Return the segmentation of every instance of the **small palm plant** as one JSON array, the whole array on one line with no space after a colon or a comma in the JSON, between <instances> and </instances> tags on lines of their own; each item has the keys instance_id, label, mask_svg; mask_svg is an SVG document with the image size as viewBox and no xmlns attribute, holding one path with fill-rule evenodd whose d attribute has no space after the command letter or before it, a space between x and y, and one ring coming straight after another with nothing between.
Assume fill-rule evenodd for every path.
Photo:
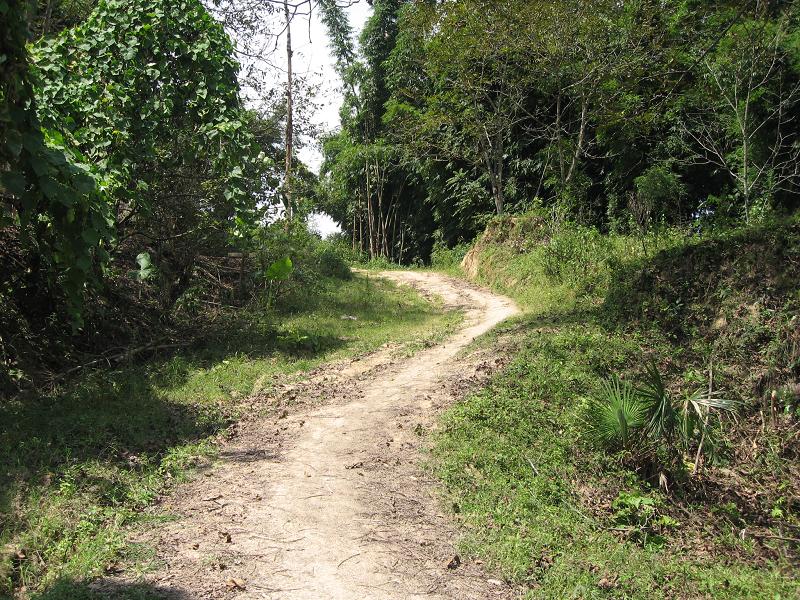
<instances>
[{"instance_id":1,"label":"small palm plant","mask_svg":"<svg viewBox=\"0 0 800 600\"><path fill-rule=\"evenodd\" d=\"M646 423L647 413L647 406L637 395L634 389L629 383L622 381L615 375L602 383L602 394L589 402L584 421L590 438L598 445L607 449L617 449L630 450L637 432Z\"/></svg>"},{"instance_id":2,"label":"small palm plant","mask_svg":"<svg viewBox=\"0 0 800 600\"><path fill-rule=\"evenodd\" d=\"M647 405L649 416L647 427L647 435L653 442L662 442L674 455L682 452L689 453L693 444L698 443L693 469L697 470L704 447L712 446L714 432L712 418L714 410L732 412L738 408L738 402L718 397L709 384L708 390L697 390L681 399L671 396L667 391L660 373L652 361L648 366L643 385L637 388L637 393Z\"/></svg>"},{"instance_id":3,"label":"small palm plant","mask_svg":"<svg viewBox=\"0 0 800 600\"><path fill-rule=\"evenodd\" d=\"M714 447L714 411L736 411L737 402L717 397L709 386L708 391L699 390L682 398L675 397L668 392L657 366L651 362L647 367L643 383L636 387L622 381L615 375L603 382L601 393L590 401L585 412L584 423L589 438L597 445L608 450L624 449L641 457L652 456L651 450L659 447L666 451L670 462L675 463L695 448L694 471L698 468L704 451Z\"/></svg>"}]
</instances>

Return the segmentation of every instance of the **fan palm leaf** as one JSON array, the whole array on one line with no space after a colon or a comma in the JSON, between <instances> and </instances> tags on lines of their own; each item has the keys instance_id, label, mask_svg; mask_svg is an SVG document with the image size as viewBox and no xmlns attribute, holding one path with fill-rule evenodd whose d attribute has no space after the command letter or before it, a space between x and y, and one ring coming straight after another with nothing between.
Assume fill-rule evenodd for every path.
<instances>
[{"instance_id":1,"label":"fan palm leaf","mask_svg":"<svg viewBox=\"0 0 800 600\"><path fill-rule=\"evenodd\" d=\"M634 432L644 426L647 414L646 406L637 396L633 387L626 382L621 381L618 377L614 376L602 383L601 394L590 401L585 420L590 437L599 445L609 448L629 448Z\"/></svg>"},{"instance_id":2,"label":"fan palm leaf","mask_svg":"<svg viewBox=\"0 0 800 600\"><path fill-rule=\"evenodd\" d=\"M635 390L638 395L647 406L648 419L646 428L651 439L659 439L671 436L678 422L678 415L659 371L655 363L651 361L646 365L646 374L643 384Z\"/></svg>"}]
</instances>

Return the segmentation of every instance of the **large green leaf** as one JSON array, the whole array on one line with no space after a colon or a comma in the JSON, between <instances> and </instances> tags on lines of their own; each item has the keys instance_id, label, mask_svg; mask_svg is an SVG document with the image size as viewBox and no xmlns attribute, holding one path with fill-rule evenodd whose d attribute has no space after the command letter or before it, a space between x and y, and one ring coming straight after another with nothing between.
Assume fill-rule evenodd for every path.
<instances>
[{"instance_id":1,"label":"large green leaf","mask_svg":"<svg viewBox=\"0 0 800 600\"><path fill-rule=\"evenodd\" d=\"M292 260L288 257L285 257L274 262L269 266L265 273L265 277L269 280L285 280L291 275L293 268Z\"/></svg>"},{"instance_id":2,"label":"large green leaf","mask_svg":"<svg viewBox=\"0 0 800 600\"><path fill-rule=\"evenodd\" d=\"M149 252L142 252L136 256L136 261L139 266L138 270L132 272L132 276L138 281L143 282L151 278L156 273L156 269L152 262Z\"/></svg>"}]
</instances>

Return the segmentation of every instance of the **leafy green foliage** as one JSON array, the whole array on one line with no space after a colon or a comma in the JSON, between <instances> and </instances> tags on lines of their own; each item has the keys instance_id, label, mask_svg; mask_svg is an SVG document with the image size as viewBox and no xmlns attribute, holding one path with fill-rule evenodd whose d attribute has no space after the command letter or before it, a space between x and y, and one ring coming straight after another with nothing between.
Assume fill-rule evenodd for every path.
<instances>
[{"instance_id":1,"label":"leafy green foliage","mask_svg":"<svg viewBox=\"0 0 800 600\"><path fill-rule=\"evenodd\" d=\"M264 274L265 278L271 281L278 281L287 279L292 274L293 264L289 256L271 263Z\"/></svg>"},{"instance_id":2,"label":"leafy green foliage","mask_svg":"<svg viewBox=\"0 0 800 600\"><path fill-rule=\"evenodd\" d=\"M137 343L155 332L144 332L169 314L201 273L195 268L199 255L224 256L254 234L277 186L262 148L272 149L273 142L260 131L261 121L241 106L233 46L223 29L197 0L175 3L156 0L110 0L97 3L89 16L74 19L75 26L37 40L25 48L24 10L8 8L14 26L3 28L3 55L13 67L2 71L0 182L0 258L14 267L0 271L0 297L5 307L0 354L4 369L31 373L63 368L83 351L103 352L106 343ZM145 253L156 270L140 265L132 289L130 271ZM4 390L27 379L2 376ZM65 5L53 3L54 16ZM85 302L90 290L97 302Z\"/></svg>"},{"instance_id":3,"label":"leafy green foliage","mask_svg":"<svg viewBox=\"0 0 800 600\"><path fill-rule=\"evenodd\" d=\"M250 205L241 179L248 160L255 160L240 108L233 47L220 25L212 19L198 0L177 4L154 0L109 0L101 2L88 21L51 39L44 39L33 48L32 61L40 118L45 126L61 130L64 138L102 172L104 188L112 201L131 211L150 211L148 192L155 183L155 163L163 171L182 166L206 165L222 187L217 202L224 201L230 209L247 210Z\"/></svg>"},{"instance_id":4,"label":"leafy green foliage","mask_svg":"<svg viewBox=\"0 0 800 600\"><path fill-rule=\"evenodd\" d=\"M667 390L658 368L649 362L643 384L636 388L627 382L623 382L615 375L603 382L601 394L590 401L585 409L584 422L589 439L598 447L613 450L623 449L631 453L637 462L645 462L652 459L654 451L665 450L667 463L660 468L680 470L688 459L684 455L696 448L698 460L704 449L707 453L714 448L714 411L736 411L737 402L716 397L711 391L698 390L682 399L675 398Z\"/></svg>"},{"instance_id":5,"label":"leafy green foliage","mask_svg":"<svg viewBox=\"0 0 800 600\"><path fill-rule=\"evenodd\" d=\"M42 125L37 114L37 100L34 96L25 44L27 31L26 12L21 4L2 1L0 8L4 23L0 45L3 68L0 78L0 189L3 203L0 212L0 226L17 225L22 241L36 252L39 258L30 275L46 288L58 288L65 293L75 322L80 323L79 306L86 283L93 278L93 258L102 260L108 256L100 241L111 238L110 216L99 188L99 176L79 151L67 143L59 132Z\"/></svg>"},{"instance_id":6,"label":"leafy green foliage","mask_svg":"<svg viewBox=\"0 0 800 600\"><path fill-rule=\"evenodd\" d=\"M587 406L585 419L587 430L591 439L601 447L629 450L636 436L647 420L647 406L637 394L631 385L615 376L602 382L601 395L591 400Z\"/></svg>"},{"instance_id":7,"label":"leafy green foliage","mask_svg":"<svg viewBox=\"0 0 800 600\"><path fill-rule=\"evenodd\" d=\"M448 248L440 238L434 244L431 253L431 265L434 269L451 270L458 268L470 248L468 244L464 243L458 245L452 248Z\"/></svg>"},{"instance_id":8,"label":"leafy green foliage","mask_svg":"<svg viewBox=\"0 0 800 600\"><path fill-rule=\"evenodd\" d=\"M697 221L703 227L738 223L797 208L800 195L798 135L792 124L800 115L800 73L797 56L797 11L791 3L738 7L731 3L598 1L587 11L582 1L511 1L405 2L375 0L374 13L361 39L360 52L353 61L345 79L349 92L342 110L342 131L325 145L326 164L322 182L335 216L363 251L409 264L418 257L429 262L432 232L439 231L447 248L475 238L494 214L543 208L564 220L603 231L637 229L642 237L665 226ZM372 145L392 147L384 162L368 164L366 148ZM387 220L404 235L383 237L381 225Z\"/></svg>"},{"instance_id":9,"label":"leafy green foliage","mask_svg":"<svg viewBox=\"0 0 800 600\"><path fill-rule=\"evenodd\" d=\"M30 47L30 61L25 51L25 11L2 4L11 25L4 30L3 54L10 69L4 69L1 118L3 125L2 165L3 225L11 225L20 244L27 269L12 271L4 281L14 298L36 289L44 297L65 299L74 324L81 325L81 310L87 284L105 282L111 253L119 254L118 241L138 238L140 246L148 246L161 267L158 284L163 287L163 306L171 306L181 291L196 250L186 251L194 244L227 242L220 232L239 236L256 225L256 191L261 191L264 162L249 131L247 116L241 108L231 41L198 0L178 4L156 0L111 0L100 2L87 20L52 37L43 37ZM36 312L42 302L22 302L22 309ZM58 300L50 309L60 311Z\"/></svg>"},{"instance_id":10,"label":"leafy green foliage","mask_svg":"<svg viewBox=\"0 0 800 600\"><path fill-rule=\"evenodd\" d=\"M150 254L147 252L143 252L136 256L136 261L139 266L138 270L132 272L132 274L137 281L143 282L151 278L156 273L156 269L151 260Z\"/></svg>"}]
</instances>

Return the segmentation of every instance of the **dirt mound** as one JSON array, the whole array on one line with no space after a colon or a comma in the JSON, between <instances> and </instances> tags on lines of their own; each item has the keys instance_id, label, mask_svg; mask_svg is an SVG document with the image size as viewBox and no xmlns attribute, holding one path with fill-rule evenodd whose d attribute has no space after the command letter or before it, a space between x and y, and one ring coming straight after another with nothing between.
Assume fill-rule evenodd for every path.
<instances>
[{"instance_id":1,"label":"dirt mound","mask_svg":"<svg viewBox=\"0 0 800 600\"><path fill-rule=\"evenodd\" d=\"M546 217L536 213L529 213L524 215L498 217L491 221L484 232L477 239L474 245L467 253L461 263L462 268L469 279L479 281L483 265L483 256L486 250L501 247L510 251L515 254L522 254L531 251L534 247L547 244L550 238L550 226Z\"/></svg>"},{"instance_id":2,"label":"dirt mound","mask_svg":"<svg viewBox=\"0 0 800 600\"><path fill-rule=\"evenodd\" d=\"M784 386L794 387L800 379L800 238L800 223L796 221L779 225L764 226L684 245L661 253L651 260L624 265L615 272L605 301L605 308L616 321L636 321L654 324L668 336L681 342L704 340L718 361L730 366L729 381L742 382L736 391L742 396L762 396Z\"/></svg>"}]
</instances>

